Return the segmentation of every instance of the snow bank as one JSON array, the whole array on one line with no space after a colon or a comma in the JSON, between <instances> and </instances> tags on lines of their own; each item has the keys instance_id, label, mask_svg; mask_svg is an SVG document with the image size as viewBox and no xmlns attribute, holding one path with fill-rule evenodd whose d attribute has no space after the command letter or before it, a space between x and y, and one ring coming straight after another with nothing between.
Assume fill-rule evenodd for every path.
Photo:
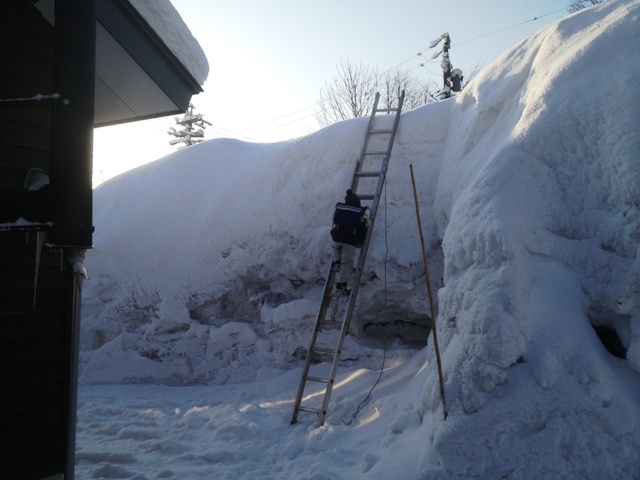
<instances>
[{"instance_id":1,"label":"snow bank","mask_svg":"<svg viewBox=\"0 0 640 480\"><path fill-rule=\"evenodd\" d=\"M640 1L612 1L561 20L506 52L456 98L404 113L390 166L386 191L366 266L354 334L346 347L348 357L366 367L377 367L370 354L374 341L395 339L390 355L405 358L409 342L422 343L428 307L408 166L414 164L434 283L438 291L438 328L449 417L444 421L432 344L417 355L426 355L419 388L413 383L387 398L388 436L364 455L358 475L387 479L400 468L410 478L638 478L640 451L640 340L639 209L640 98L633 87L640 71L640 58L633 49L640 41ZM86 257L91 280L85 286L81 368L83 382L231 383L273 378L301 365L298 347L306 349L329 259L329 223L333 205L343 196L363 139L366 119L340 123L298 140L265 146L218 139L183 150L104 184L95 191L96 248ZM339 396L331 404L340 412ZM290 452L290 462L302 452Z\"/></svg>"}]
</instances>

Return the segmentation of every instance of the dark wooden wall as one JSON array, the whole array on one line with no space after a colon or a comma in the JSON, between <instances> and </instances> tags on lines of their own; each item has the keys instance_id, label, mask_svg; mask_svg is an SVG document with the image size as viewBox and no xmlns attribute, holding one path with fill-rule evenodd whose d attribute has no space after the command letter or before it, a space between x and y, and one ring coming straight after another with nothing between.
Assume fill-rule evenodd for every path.
<instances>
[{"instance_id":1,"label":"dark wooden wall","mask_svg":"<svg viewBox=\"0 0 640 480\"><path fill-rule=\"evenodd\" d=\"M67 446L69 352L71 352L68 313L71 309L73 278L62 262L61 251L43 247L38 261L38 232L0 232L0 387L0 477L15 479L37 479L63 472ZM38 263L37 280L35 284L36 267Z\"/></svg>"},{"instance_id":2,"label":"dark wooden wall","mask_svg":"<svg viewBox=\"0 0 640 480\"><path fill-rule=\"evenodd\" d=\"M38 235L46 235L47 226L33 227L31 231L21 230L11 223L17 211L22 218L29 217L22 208L26 201L44 209L48 206L39 191L34 202L24 188L25 175L33 166L49 172L51 117L53 107L48 105L26 106L22 104L7 106L0 103L0 477L15 480L33 480L64 474L68 457L68 437L76 432L69 428L69 405L76 401L70 397L69 361L73 351L71 341L73 277L62 261L62 251L44 247L37 262ZM0 4L0 99L30 98L35 96L51 94L53 58L53 28L27 0L3 0ZM39 262L38 279L35 285L36 266Z\"/></svg>"},{"instance_id":3,"label":"dark wooden wall","mask_svg":"<svg viewBox=\"0 0 640 480\"><path fill-rule=\"evenodd\" d=\"M0 99L23 98L30 98L38 94L51 95L53 59L53 27L42 17L40 13L25 0L2 0L0 10ZM25 175L32 166L48 171L50 142L51 106L45 105L4 107L0 106L0 190L12 190L23 187Z\"/></svg>"}]
</instances>

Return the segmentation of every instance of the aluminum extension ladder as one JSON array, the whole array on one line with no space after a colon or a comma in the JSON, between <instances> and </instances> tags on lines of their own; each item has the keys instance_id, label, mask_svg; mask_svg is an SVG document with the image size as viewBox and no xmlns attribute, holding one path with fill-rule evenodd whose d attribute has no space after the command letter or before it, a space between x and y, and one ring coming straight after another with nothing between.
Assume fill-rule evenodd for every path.
<instances>
[{"instance_id":1,"label":"aluminum extension ladder","mask_svg":"<svg viewBox=\"0 0 640 480\"><path fill-rule=\"evenodd\" d=\"M356 165L350 189L360 197L363 206L369 206L369 227L358 258L350 293L345 295L334 291L334 284L341 265L331 265L326 277L321 305L317 317L294 404L291 424L296 424L299 412L308 412L318 415L317 427L324 424L345 336L348 334L370 241L392 149L400 118L405 92L403 91L398 99L397 108L378 108L380 94L376 93L375 99L362 150ZM322 396L322 403L320 407L301 406L307 382L324 384L324 395L313 394L304 401ZM321 333L330 331L340 329L337 343L328 345L320 342ZM331 358L331 366L328 374L311 372L312 366L324 359ZM344 312L342 321L336 320L339 312ZM346 300L345 309L340 308ZM318 370L322 365L315 365Z\"/></svg>"}]
</instances>

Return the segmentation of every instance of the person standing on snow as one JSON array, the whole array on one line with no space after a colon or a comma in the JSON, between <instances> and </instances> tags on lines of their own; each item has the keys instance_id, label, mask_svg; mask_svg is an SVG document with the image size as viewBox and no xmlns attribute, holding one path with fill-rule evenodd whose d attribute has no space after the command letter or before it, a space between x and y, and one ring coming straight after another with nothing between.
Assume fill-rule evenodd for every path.
<instances>
[{"instance_id":1,"label":"person standing on snow","mask_svg":"<svg viewBox=\"0 0 640 480\"><path fill-rule=\"evenodd\" d=\"M340 265L336 286L336 292L348 295L350 291L347 286L351 280L353 275L353 263L356 248L361 246L366 234L366 219L364 215L364 210L361 206L360 198L350 189L346 191L344 203L338 203L334 212L331 234L333 241L333 246L332 265Z\"/></svg>"}]
</instances>

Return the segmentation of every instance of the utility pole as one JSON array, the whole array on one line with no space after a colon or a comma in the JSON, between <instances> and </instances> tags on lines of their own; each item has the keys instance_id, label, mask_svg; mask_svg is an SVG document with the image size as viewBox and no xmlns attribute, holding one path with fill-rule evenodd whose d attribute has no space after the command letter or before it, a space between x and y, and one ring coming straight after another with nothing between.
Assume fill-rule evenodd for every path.
<instances>
[{"instance_id":1,"label":"utility pole","mask_svg":"<svg viewBox=\"0 0 640 480\"><path fill-rule=\"evenodd\" d=\"M175 117L176 124L180 125L183 128L180 130L170 127L167 133L177 138L169 141L169 144L174 145L182 143L186 144L178 148L183 148L204 141L204 130L207 125L211 126L211 123L204 119L203 114L194 114L194 105L190 104L188 110L181 119L179 117ZM193 126L200 127L196 130Z\"/></svg>"},{"instance_id":2,"label":"utility pole","mask_svg":"<svg viewBox=\"0 0 640 480\"><path fill-rule=\"evenodd\" d=\"M445 32L439 37L431 42L429 48L433 48L438 45L441 41L444 41L442 49L434 54L431 58L435 60L442 52L443 56L441 63L441 65L443 72L443 88L440 93L440 100L452 97L452 92L457 92L461 91L461 86L463 79L463 72L459 69L453 69L449 55L449 50L451 46L451 39L449 33Z\"/></svg>"}]
</instances>

